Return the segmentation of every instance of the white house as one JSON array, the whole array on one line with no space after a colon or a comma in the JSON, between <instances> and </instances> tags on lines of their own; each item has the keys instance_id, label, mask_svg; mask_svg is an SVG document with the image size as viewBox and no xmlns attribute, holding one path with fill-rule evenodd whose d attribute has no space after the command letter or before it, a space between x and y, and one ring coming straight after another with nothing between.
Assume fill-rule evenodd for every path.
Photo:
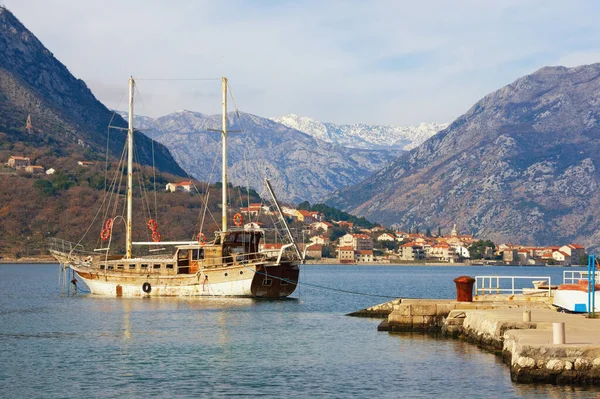
<instances>
[{"instance_id":1,"label":"white house","mask_svg":"<svg viewBox=\"0 0 600 399\"><path fill-rule=\"evenodd\" d=\"M175 192L175 191L179 191L190 192L192 189L193 185L192 181L183 181L185 182L172 183L168 183L166 186L166 191Z\"/></svg>"},{"instance_id":2,"label":"white house","mask_svg":"<svg viewBox=\"0 0 600 399\"><path fill-rule=\"evenodd\" d=\"M470 258L470 253L467 247L460 245L454 247L455 251L455 252L458 256L458 257L466 259Z\"/></svg>"},{"instance_id":3,"label":"white house","mask_svg":"<svg viewBox=\"0 0 600 399\"><path fill-rule=\"evenodd\" d=\"M260 203L252 203L248 205L250 206L248 207L244 207L240 208L240 213L245 214L251 216L258 216L260 212L262 209L262 204Z\"/></svg>"},{"instance_id":4,"label":"white house","mask_svg":"<svg viewBox=\"0 0 600 399\"><path fill-rule=\"evenodd\" d=\"M571 256L565 252L558 250L559 251L555 251L552 253L552 257L555 261L559 262L563 265L570 265L572 264L571 260Z\"/></svg>"},{"instance_id":5,"label":"white house","mask_svg":"<svg viewBox=\"0 0 600 399\"><path fill-rule=\"evenodd\" d=\"M355 258L358 263L367 262L373 262L374 258L372 250L357 250L359 251L355 251Z\"/></svg>"},{"instance_id":6,"label":"white house","mask_svg":"<svg viewBox=\"0 0 600 399\"><path fill-rule=\"evenodd\" d=\"M310 237L310 242L314 244L327 245L330 243L330 239L329 238L322 235L317 235L319 236L314 236Z\"/></svg>"},{"instance_id":7,"label":"white house","mask_svg":"<svg viewBox=\"0 0 600 399\"><path fill-rule=\"evenodd\" d=\"M568 244L570 245L565 245L559 248L559 251L561 251L567 254L571 257L571 264L578 264L580 259L584 256L586 255L586 251L584 247L578 244Z\"/></svg>"},{"instance_id":8,"label":"white house","mask_svg":"<svg viewBox=\"0 0 600 399\"><path fill-rule=\"evenodd\" d=\"M400 260L416 260L425 258L425 253L423 249L423 246L414 242L403 244L399 249Z\"/></svg>"},{"instance_id":9,"label":"white house","mask_svg":"<svg viewBox=\"0 0 600 399\"><path fill-rule=\"evenodd\" d=\"M396 236L389 233L383 233L377 237L377 241L388 241L392 242L396 241Z\"/></svg>"},{"instance_id":10,"label":"white house","mask_svg":"<svg viewBox=\"0 0 600 399\"><path fill-rule=\"evenodd\" d=\"M24 168L30 165L30 158L26 157L14 156L10 156L7 163L10 167L17 169Z\"/></svg>"},{"instance_id":11,"label":"white house","mask_svg":"<svg viewBox=\"0 0 600 399\"><path fill-rule=\"evenodd\" d=\"M355 250L373 250L373 243L371 239L368 235L364 234L351 234L349 233L339 238L339 246L351 246Z\"/></svg>"},{"instance_id":12,"label":"white house","mask_svg":"<svg viewBox=\"0 0 600 399\"><path fill-rule=\"evenodd\" d=\"M265 254L268 257L277 257L279 254L283 245L284 244L270 243L262 243L259 248L260 252Z\"/></svg>"},{"instance_id":13,"label":"white house","mask_svg":"<svg viewBox=\"0 0 600 399\"><path fill-rule=\"evenodd\" d=\"M332 223L321 221L310 224L310 228L313 230L318 230L320 229L326 232L326 231L334 225L330 224Z\"/></svg>"}]
</instances>

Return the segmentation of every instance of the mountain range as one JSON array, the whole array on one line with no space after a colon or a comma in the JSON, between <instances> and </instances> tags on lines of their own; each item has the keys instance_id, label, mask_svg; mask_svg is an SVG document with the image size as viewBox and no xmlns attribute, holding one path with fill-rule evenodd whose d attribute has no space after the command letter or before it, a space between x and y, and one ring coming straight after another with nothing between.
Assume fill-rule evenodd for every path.
<instances>
[{"instance_id":1,"label":"mountain range","mask_svg":"<svg viewBox=\"0 0 600 399\"><path fill-rule=\"evenodd\" d=\"M228 137L229 181L235 185L248 186L260 192L264 189L264 178L270 178L277 193L285 201L297 203L305 200L314 201L339 188L358 182L379 169L396 157L399 151L394 149L378 150L345 147L324 141L266 118L241 112L228 114L229 128L232 132ZM134 122L137 128L169 148L179 163L193 176L200 180L220 181L221 138L218 132L208 130L221 128L221 115L208 115L191 111L180 111L156 119L136 116Z\"/></svg>"},{"instance_id":2,"label":"mountain range","mask_svg":"<svg viewBox=\"0 0 600 399\"><path fill-rule=\"evenodd\" d=\"M422 123L416 126L369 125L365 124L341 125L325 122L319 122L307 117L303 117L293 114L280 117L274 117L269 119L289 127L303 132L323 141L346 147L368 149L388 149L411 150L439 131L444 129L450 124L446 123Z\"/></svg>"},{"instance_id":3,"label":"mountain range","mask_svg":"<svg viewBox=\"0 0 600 399\"><path fill-rule=\"evenodd\" d=\"M559 67L545 67L486 96L446 128L416 148L403 154L380 171L356 185L341 189L329 197L327 202L348 211L388 225L395 223L405 227L449 228L456 222L460 230L497 241L539 245L577 242L594 247L600 240L600 77L600 63L573 68Z\"/></svg>"}]
</instances>

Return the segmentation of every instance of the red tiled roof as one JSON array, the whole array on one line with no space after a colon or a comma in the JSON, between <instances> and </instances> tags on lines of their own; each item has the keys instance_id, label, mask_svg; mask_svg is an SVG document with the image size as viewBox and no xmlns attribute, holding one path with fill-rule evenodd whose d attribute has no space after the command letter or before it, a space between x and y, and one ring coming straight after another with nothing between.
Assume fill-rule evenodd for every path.
<instances>
[{"instance_id":1,"label":"red tiled roof","mask_svg":"<svg viewBox=\"0 0 600 399\"><path fill-rule=\"evenodd\" d=\"M578 244L571 244L568 246L574 249L584 249L584 247Z\"/></svg>"},{"instance_id":2,"label":"red tiled roof","mask_svg":"<svg viewBox=\"0 0 600 399\"><path fill-rule=\"evenodd\" d=\"M356 252L357 254L366 255L372 255L373 253L373 251L371 250L357 250Z\"/></svg>"},{"instance_id":3,"label":"red tiled roof","mask_svg":"<svg viewBox=\"0 0 600 399\"><path fill-rule=\"evenodd\" d=\"M353 251L353 247L349 246L342 246L344 247L339 247L338 250L341 251Z\"/></svg>"},{"instance_id":4,"label":"red tiled roof","mask_svg":"<svg viewBox=\"0 0 600 399\"><path fill-rule=\"evenodd\" d=\"M370 237L368 235L364 234L353 234L352 236L355 238L366 239L370 239Z\"/></svg>"}]
</instances>

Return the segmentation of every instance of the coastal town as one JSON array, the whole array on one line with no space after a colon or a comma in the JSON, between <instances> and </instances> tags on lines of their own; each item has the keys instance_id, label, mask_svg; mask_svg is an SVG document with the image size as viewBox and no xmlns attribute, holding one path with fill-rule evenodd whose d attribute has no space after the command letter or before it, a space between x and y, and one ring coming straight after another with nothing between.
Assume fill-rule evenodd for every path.
<instances>
[{"instance_id":1,"label":"coastal town","mask_svg":"<svg viewBox=\"0 0 600 399\"><path fill-rule=\"evenodd\" d=\"M587 263L587 253L585 247L576 243L565 243L560 245L534 246L505 243L497 243L460 232L455 224L449 234L442 234L441 228L433 235L428 228L425 233L400 231L377 226L366 228L344 220L327 220L323 213L283 206L282 211L292 226L302 233L300 248L306 251L306 258L315 261L325 261L329 259L342 264L387 263L453 263L537 266L563 266L582 265ZM244 228L262 228L261 217L270 216L270 209L262 204L256 203L240 209L247 222ZM263 250L278 251L282 244L263 244Z\"/></svg>"}]
</instances>

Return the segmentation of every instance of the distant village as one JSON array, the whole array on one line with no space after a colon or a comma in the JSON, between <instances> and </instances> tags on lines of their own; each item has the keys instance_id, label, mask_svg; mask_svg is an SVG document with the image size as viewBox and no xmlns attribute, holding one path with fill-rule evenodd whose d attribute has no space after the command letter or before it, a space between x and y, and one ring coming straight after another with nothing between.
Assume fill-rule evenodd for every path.
<instances>
[{"instance_id":1,"label":"distant village","mask_svg":"<svg viewBox=\"0 0 600 399\"><path fill-rule=\"evenodd\" d=\"M8 160L5 164L8 167L17 171L24 171L25 173L29 173L33 175L41 175L45 174L50 175L54 174L57 171L53 168L46 169L41 165L32 165L31 161L29 157L15 156L10 156ZM84 161L78 161L78 165L82 167L92 166L95 162Z\"/></svg>"},{"instance_id":2,"label":"distant village","mask_svg":"<svg viewBox=\"0 0 600 399\"><path fill-rule=\"evenodd\" d=\"M487 264L528 265L558 265L565 266L586 264L587 250L579 244L556 245L543 247L509 244L495 244L488 240L481 240L468 234L461 234L455 226L448 235L424 233L396 231L377 226L370 228L361 228L348 221L325 220L324 215L318 212L292 208L283 206L282 211L291 223L306 233L300 250L306 250L307 259L320 260L330 259L341 264L412 262ZM252 204L239 210L249 220L258 220L260 215L270 212L268 207L261 204ZM263 250L278 252L282 244L264 244ZM244 225L248 228L261 228L260 222L251 222Z\"/></svg>"}]
</instances>

